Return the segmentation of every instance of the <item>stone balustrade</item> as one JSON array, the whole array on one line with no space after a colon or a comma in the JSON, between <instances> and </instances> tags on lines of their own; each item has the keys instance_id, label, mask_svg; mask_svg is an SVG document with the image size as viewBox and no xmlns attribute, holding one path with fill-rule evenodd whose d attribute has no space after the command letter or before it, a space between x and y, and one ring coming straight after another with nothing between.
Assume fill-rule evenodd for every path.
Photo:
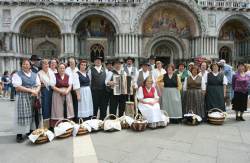
<instances>
[{"instance_id":1,"label":"stone balustrade","mask_svg":"<svg viewBox=\"0 0 250 163\"><path fill-rule=\"evenodd\" d=\"M212 9L231 10L229 9L236 10L250 10L250 1L248 0L198 0L198 4L204 9Z\"/></svg>"}]
</instances>

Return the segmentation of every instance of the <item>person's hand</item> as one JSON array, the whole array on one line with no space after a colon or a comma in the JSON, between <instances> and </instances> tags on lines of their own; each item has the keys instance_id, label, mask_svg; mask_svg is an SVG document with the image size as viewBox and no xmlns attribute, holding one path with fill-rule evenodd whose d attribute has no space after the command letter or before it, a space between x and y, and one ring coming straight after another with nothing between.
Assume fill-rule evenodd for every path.
<instances>
[{"instance_id":1,"label":"person's hand","mask_svg":"<svg viewBox=\"0 0 250 163\"><path fill-rule=\"evenodd\" d=\"M32 96L38 96L38 91L31 89L31 91L30 91Z\"/></svg>"},{"instance_id":2,"label":"person's hand","mask_svg":"<svg viewBox=\"0 0 250 163\"><path fill-rule=\"evenodd\" d=\"M108 85L113 86L115 85L115 82L114 81L110 81L109 80Z\"/></svg>"},{"instance_id":3,"label":"person's hand","mask_svg":"<svg viewBox=\"0 0 250 163\"><path fill-rule=\"evenodd\" d=\"M81 101L80 93L79 95L77 92L77 100L80 101Z\"/></svg>"}]
</instances>

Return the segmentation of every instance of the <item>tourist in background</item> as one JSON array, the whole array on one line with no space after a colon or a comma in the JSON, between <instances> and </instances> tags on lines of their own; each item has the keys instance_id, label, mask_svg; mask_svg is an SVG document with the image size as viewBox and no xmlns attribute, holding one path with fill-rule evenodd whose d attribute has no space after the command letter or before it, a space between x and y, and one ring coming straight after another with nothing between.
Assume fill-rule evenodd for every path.
<instances>
[{"instance_id":1,"label":"tourist in background","mask_svg":"<svg viewBox=\"0 0 250 163\"><path fill-rule=\"evenodd\" d=\"M3 84L3 97L5 98L9 98L10 92L10 86L11 82L10 78L9 73L8 71L5 71L1 79L1 80Z\"/></svg>"},{"instance_id":2,"label":"tourist in background","mask_svg":"<svg viewBox=\"0 0 250 163\"><path fill-rule=\"evenodd\" d=\"M11 80L10 87L10 101L15 101L15 97L16 93L15 88L12 83L13 79L12 79L14 74L18 71L14 70L14 72L13 70L10 76L10 82Z\"/></svg>"}]
</instances>

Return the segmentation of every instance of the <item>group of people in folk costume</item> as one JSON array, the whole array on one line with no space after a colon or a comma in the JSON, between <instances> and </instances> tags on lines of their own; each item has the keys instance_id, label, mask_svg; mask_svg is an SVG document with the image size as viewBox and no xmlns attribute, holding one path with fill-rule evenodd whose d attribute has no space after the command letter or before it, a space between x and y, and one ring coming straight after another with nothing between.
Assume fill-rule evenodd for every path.
<instances>
[{"instance_id":1,"label":"group of people in folk costume","mask_svg":"<svg viewBox=\"0 0 250 163\"><path fill-rule=\"evenodd\" d=\"M21 70L15 73L12 78L12 83L16 91L16 106L15 115L17 137L16 138L17 142L22 142L24 139L24 135L41 126L53 129L57 121L66 118L71 119L78 122L78 118L89 119L93 116L97 116L99 111L99 119L103 120L107 114L107 108L109 108L109 113L117 115L118 109L118 116L124 116L125 104L128 99L138 102L138 108L143 117L148 120L150 126L154 126L163 121L163 118L161 110L165 110L168 114L172 123L179 123L183 117L183 115L191 110L196 114L200 116L206 121L207 111L213 108L218 108L225 111L225 100L227 89L228 79L221 63L212 63L209 67L205 61L198 65L190 63L187 70L184 64L179 64L177 71L173 64L166 65L164 69L162 62L151 57L150 59L141 63L138 71L134 64L134 58L128 57L125 64L121 59L108 60L103 66L103 58L99 57L95 57L93 65L89 66L88 60L80 60L78 64L74 57L68 58L67 65L64 63L60 63L55 59L41 59L34 55L29 59L22 59L21 64ZM231 85L234 92L234 96L232 100L233 108L236 112L236 120L244 120L242 115L247 108L247 101L249 97L249 89L250 73L245 64L241 63L237 66L237 72L233 75ZM120 75L130 76L132 79L132 86L135 91L136 96L131 98L126 94L114 94L114 88L116 84L114 77ZM41 100L41 105L38 104Z\"/></svg>"}]
</instances>

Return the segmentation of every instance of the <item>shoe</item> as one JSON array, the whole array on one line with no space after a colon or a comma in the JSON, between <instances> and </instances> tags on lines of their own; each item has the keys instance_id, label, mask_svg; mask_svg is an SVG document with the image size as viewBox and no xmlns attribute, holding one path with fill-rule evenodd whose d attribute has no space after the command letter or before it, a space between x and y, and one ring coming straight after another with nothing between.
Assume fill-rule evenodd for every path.
<instances>
[{"instance_id":1,"label":"shoe","mask_svg":"<svg viewBox=\"0 0 250 163\"><path fill-rule=\"evenodd\" d=\"M17 144L18 143L22 143L24 140L23 136L21 135L23 134L17 134L16 139Z\"/></svg>"},{"instance_id":2,"label":"shoe","mask_svg":"<svg viewBox=\"0 0 250 163\"><path fill-rule=\"evenodd\" d=\"M240 117L238 116L236 116L236 121L241 121Z\"/></svg>"},{"instance_id":3,"label":"shoe","mask_svg":"<svg viewBox=\"0 0 250 163\"><path fill-rule=\"evenodd\" d=\"M242 117L238 117L240 118L240 121L244 121L246 120Z\"/></svg>"}]
</instances>

